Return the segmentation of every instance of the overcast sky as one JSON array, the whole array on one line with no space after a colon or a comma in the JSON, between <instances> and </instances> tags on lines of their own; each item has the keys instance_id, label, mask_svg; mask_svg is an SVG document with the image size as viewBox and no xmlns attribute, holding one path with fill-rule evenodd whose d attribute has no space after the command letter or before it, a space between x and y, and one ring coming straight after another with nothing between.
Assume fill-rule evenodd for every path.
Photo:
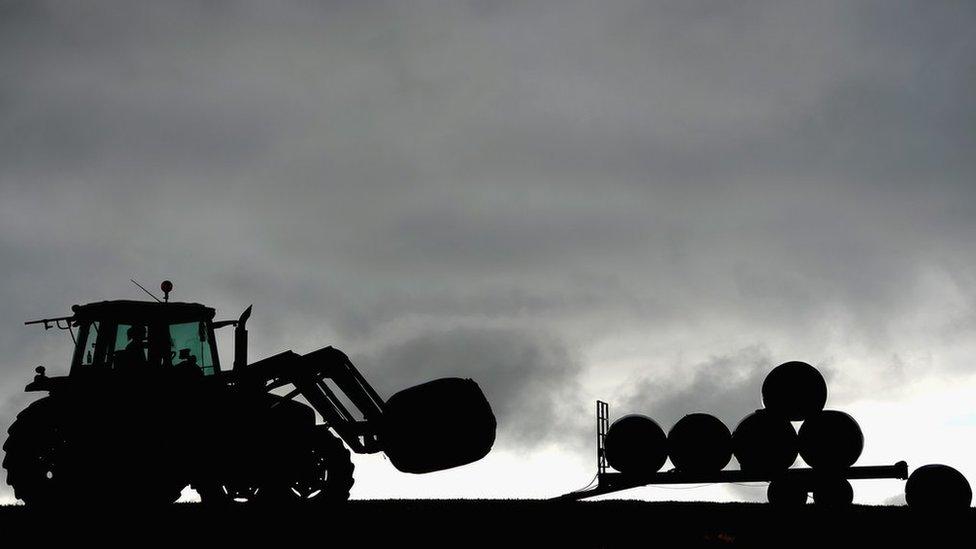
<instances>
[{"instance_id":1,"label":"overcast sky","mask_svg":"<svg viewBox=\"0 0 976 549\"><path fill-rule=\"evenodd\" d=\"M252 303L251 357L332 344L347 352L383 394L441 375L472 376L484 386L500 420L493 454L478 464L421 478L398 473L380 457L360 459L354 497L554 495L581 486L593 475L593 401L608 399L612 414L647 412L667 428L685 412L715 412L731 425L759 405L759 386L767 370L788 359L812 362L829 377L830 407L852 411L866 433L864 463L947 462L975 479L976 369L976 6L968 2L575 2L370 2L0 1L0 352L0 429L33 397L21 391L39 363L55 374L67 371L69 336L21 324L31 318L66 314L73 303L144 296L128 279L154 287L165 277L175 281L174 299L208 303L230 318ZM762 499L761 488L734 486L685 491L643 490L632 495L652 499ZM901 482L866 482L856 488L858 501L879 502L898 495Z\"/></svg>"}]
</instances>

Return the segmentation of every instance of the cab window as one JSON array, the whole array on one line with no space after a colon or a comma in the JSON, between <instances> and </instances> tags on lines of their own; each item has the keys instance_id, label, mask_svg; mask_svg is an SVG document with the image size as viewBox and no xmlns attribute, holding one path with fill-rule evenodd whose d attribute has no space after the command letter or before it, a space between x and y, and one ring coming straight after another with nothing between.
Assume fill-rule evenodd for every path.
<instances>
[{"instance_id":1,"label":"cab window","mask_svg":"<svg viewBox=\"0 0 976 549\"><path fill-rule=\"evenodd\" d=\"M95 321L85 328L82 332L84 336L84 341L81 341L81 355L79 363L83 366L90 366L95 364L97 356L96 353L96 341L98 336L99 322Z\"/></svg>"},{"instance_id":2,"label":"cab window","mask_svg":"<svg viewBox=\"0 0 976 549\"><path fill-rule=\"evenodd\" d=\"M98 345L100 323L96 321L89 323L77 323L75 324L79 329L72 361L72 369L78 366L87 368L96 365L102 365L102 358L101 353L105 350Z\"/></svg>"},{"instance_id":3,"label":"cab window","mask_svg":"<svg viewBox=\"0 0 976 549\"><path fill-rule=\"evenodd\" d=\"M200 369L204 375L211 375L215 372L206 323L202 322L190 322L186 323L174 324L170 326L170 335L172 364L180 366L194 366Z\"/></svg>"}]
</instances>

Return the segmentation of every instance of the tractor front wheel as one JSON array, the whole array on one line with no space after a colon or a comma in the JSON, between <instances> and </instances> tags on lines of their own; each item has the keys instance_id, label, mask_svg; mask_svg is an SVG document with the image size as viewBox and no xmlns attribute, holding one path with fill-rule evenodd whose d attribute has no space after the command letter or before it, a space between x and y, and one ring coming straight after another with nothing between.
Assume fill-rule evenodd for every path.
<instances>
[{"instance_id":1,"label":"tractor front wheel","mask_svg":"<svg viewBox=\"0 0 976 549\"><path fill-rule=\"evenodd\" d=\"M353 476L354 466L350 458L350 452L344 445L341 439L328 430L320 429L315 433L310 455L306 457L307 461L296 468L298 475L289 485L266 488L261 494L262 499L285 503L338 503L348 500L354 480Z\"/></svg>"},{"instance_id":2,"label":"tractor front wheel","mask_svg":"<svg viewBox=\"0 0 976 549\"><path fill-rule=\"evenodd\" d=\"M353 477L354 465L351 460L349 450L343 445L342 440L326 429L316 430L309 453L303 456L302 463L294 463L295 476L287 483L264 485L254 482L199 483L194 486L205 505L226 505L232 503L286 504L299 503L339 503L347 500L354 481Z\"/></svg>"},{"instance_id":3,"label":"tractor front wheel","mask_svg":"<svg viewBox=\"0 0 976 549\"><path fill-rule=\"evenodd\" d=\"M191 486L198 492L203 504L208 505L224 505L232 503L242 503L256 501L260 492L260 488L255 485L242 483L208 483L204 484L195 484Z\"/></svg>"}]
</instances>

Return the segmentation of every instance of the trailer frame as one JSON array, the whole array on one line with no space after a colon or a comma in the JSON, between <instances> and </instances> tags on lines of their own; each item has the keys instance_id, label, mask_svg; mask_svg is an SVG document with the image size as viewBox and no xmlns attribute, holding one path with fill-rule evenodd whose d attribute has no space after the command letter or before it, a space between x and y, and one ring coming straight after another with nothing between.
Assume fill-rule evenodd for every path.
<instances>
[{"instance_id":1,"label":"trailer frame","mask_svg":"<svg viewBox=\"0 0 976 549\"><path fill-rule=\"evenodd\" d=\"M596 453L597 463L596 486L564 494L552 499L563 501L575 501L635 488L651 485L730 483L788 481L812 488L822 478L855 480L868 479L895 479L906 480L908 476L908 465L904 460L891 465L854 466L841 470L825 472L806 467L792 467L776 475L731 469L724 469L720 471L700 473L692 473L673 470L663 471L637 476L609 471L605 449L606 434L609 427L609 403L597 400L597 449Z\"/></svg>"}]
</instances>

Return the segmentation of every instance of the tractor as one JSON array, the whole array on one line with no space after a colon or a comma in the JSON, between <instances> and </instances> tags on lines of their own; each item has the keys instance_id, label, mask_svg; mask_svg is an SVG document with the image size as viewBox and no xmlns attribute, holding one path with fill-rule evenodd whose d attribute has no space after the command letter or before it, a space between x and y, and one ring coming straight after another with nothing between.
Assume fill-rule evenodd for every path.
<instances>
[{"instance_id":1,"label":"tractor","mask_svg":"<svg viewBox=\"0 0 976 549\"><path fill-rule=\"evenodd\" d=\"M155 505L175 502L187 485L196 490L204 504L330 502L346 501L353 483L353 465L349 453L384 453L399 471L419 474L465 465L486 456L494 442L496 423L491 407L477 383L470 379L443 378L406 389L384 401L343 352L330 346L305 354L288 351L248 363L246 326L252 307L233 320L215 320L215 309L196 303L169 302L170 282L161 284L166 300L143 301L115 300L72 306L72 315L26 322L70 331L75 346L67 376L49 376L41 365L25 391L49 393L21 411L9 428L2 463L15 496L29 506L90 502ZM222 367L214 334L225 327L234 329L234 358L230 368Z\"/></svg>"}]
</instances>

